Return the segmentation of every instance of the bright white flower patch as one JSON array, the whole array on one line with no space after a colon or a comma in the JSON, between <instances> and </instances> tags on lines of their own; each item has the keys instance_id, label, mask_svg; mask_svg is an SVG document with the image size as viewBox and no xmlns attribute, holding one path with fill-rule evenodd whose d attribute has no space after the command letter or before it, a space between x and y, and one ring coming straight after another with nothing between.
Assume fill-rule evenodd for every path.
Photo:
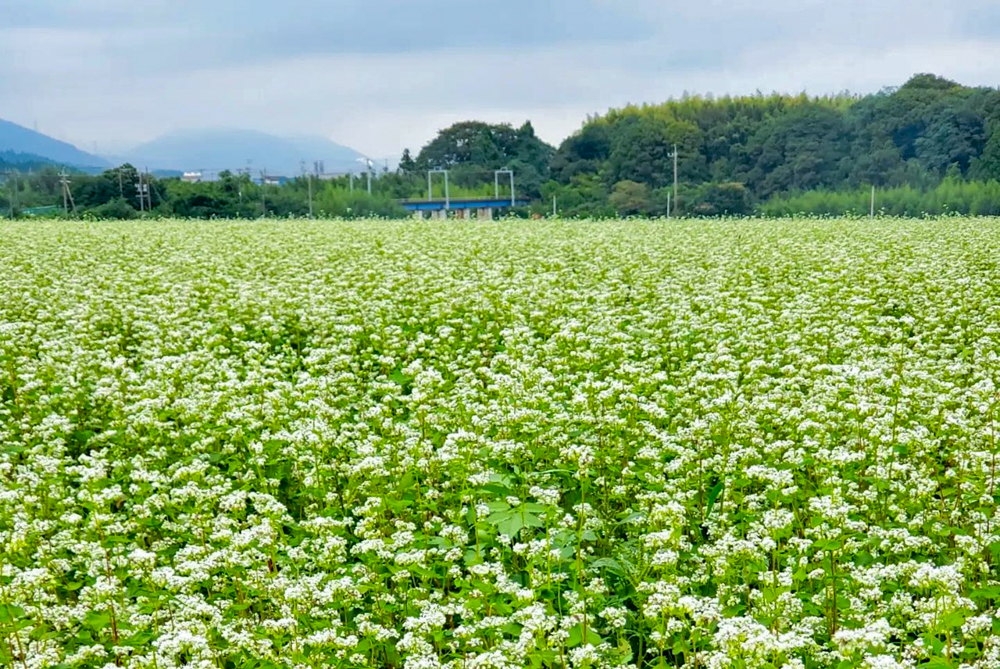
<instances>
[{"instance_id":1,"label":"bright white flower patch","mask_svg":"<svg viewBox=\"0 0 1000 669\"><path fill-rule=\"evenodd\" d=\"M0 665L18 667L240 668L711 667L735 669L841 667L997 667L1000 658L1000 222L957 218L937 221L453 222L0 223Z\"/></svg>"}]
</instances>

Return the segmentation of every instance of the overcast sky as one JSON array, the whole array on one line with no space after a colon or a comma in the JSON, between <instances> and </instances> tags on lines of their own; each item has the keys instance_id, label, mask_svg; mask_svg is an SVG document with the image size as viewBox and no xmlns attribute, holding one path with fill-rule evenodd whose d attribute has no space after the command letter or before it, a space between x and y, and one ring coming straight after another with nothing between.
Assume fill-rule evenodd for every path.
<instances>
[{"instance_id":1,"label":"overcast sky","mask_svg":"<svg viewBox=\"0 0 1000 669\"><path fill-rule=\"evenodd\" d=\"M972 85L1000 85L1000 4L995 0L506 0L35 0L0 0L0 116L92 150L114 153L173 129L225 126L301 135L321 134L375 157L397 156L405 146L417 150L450 122L468 119L520 123L529 118L543 138L555 144L579 128L586 115L631 102L659 101L688 92L712 93L873 91L901 83L916 72L933 72Z\"/></svg>"}]
</instances>

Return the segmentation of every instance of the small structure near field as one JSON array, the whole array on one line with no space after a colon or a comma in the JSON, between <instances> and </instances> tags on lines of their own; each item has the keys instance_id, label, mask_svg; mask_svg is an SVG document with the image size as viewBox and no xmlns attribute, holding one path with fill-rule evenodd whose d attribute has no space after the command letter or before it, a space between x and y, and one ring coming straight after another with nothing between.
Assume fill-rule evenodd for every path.
<instances>
[{"instance_id":1,"label":"small structure near field","mask_svg":"<svg viewBox=\"0 0 1000 669\"><path fill-rule=\"evenodd\" d=\"M468 198L404 200L400 203L404 209L413 213L415 217L423 218L429 215L432 218L447 218L452 211L455 218L472 218L472 212L475 212L475 218L482 220L492 220L497 213L506 211L514 207L526 206L531 202L527 199L521 198Z\"/></svg>"}]
</instances>

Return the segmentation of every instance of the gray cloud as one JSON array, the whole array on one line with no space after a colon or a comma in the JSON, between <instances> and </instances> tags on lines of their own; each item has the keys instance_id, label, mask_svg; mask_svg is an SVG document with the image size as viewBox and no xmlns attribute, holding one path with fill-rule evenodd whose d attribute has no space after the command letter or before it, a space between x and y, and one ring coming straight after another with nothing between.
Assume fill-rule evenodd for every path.
<instances>
[{"instance_id":1,"label":"gray cloud","mask_svg":"<svg viewBox=\"0 0 1000 669\"><path fill-rule=\"evenodd\" d=\"M8 23L11 28L61 28L103 32L109 45L128 44L131 32L156 25L163 37L144 44L147 49L168 49L183 59L193 50L205 64L214 65L235 61L250 62L272 58L322 54L387 54L454 48L530 47L572 42L633 40L651 35L650 27L631 12L618 10L613 4L582 0L509 0L471 7L467 0L285 0L279 3L261 0L217 0L209 3L198 0L182 0L129 3L110 0L60 2L56 0L19 0Z\"/></svg>"},{"instance_id":2,"label":"gray cloud","mask_svg":"<svg viewBox=\"0 0 1000 669\"><path fill-rule=\"evenodd\" d=\"M659 0L511 0L507 3L473 3L468 0L286 0L282 2L177 0L8 0L0 31L0 115L27 125L37 119L41 129L89 148L93 139L108 151L145 140L172 128L214 125L303 134L318 132L374 155L396 155L405 146L417 149L445 124L468 117L519 123L532 118L544 138L556 143L579 126L585 115L630 102L657 101L686 92L747 93L760 89L825 93L848 89L864 92L898 84L917 71L933 71L973 85L1000 82L1000 17L991 0L844 0L838 4L822 0L702 0L694 4Z\"/></svg>"}]
</instances>

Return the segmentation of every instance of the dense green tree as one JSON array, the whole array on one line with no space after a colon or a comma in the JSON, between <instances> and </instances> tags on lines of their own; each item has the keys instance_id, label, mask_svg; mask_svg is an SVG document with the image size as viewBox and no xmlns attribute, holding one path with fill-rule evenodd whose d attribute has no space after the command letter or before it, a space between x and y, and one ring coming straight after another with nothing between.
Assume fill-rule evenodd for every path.
<instances>
[{"instance_id":1,"label":"dense green tree","mask_svg":"<svg viewBox=\"0 0 1000 669\"><path fill-rule=\"evenodd\" d=\"M466 188L494 182L494 170L507 168L514 170L516 187L523 196L539 197L541 185L549 178L550 164L555 150L538 138L530 121L517 129L505 124L494 125L480 122L463 122L442 130L417 156L412 173L422 174L426 169L445 168L450 169L452 184Z\"/></svg>"},{"instance_id":2,"label":"dense green tree","mask_svg":"<svg viewBox=\"0 0 1000 669\"><path fill-rule=\"evenodd\" d=\"M653 205L650 190L646 184L627 180L616 183L609 199L616 212L620 216L647 215L652 213Z\"/></svg>"},{"instance_id":3,"label":"dense green tree","mask_svg":"<svg viewBox=\"0 0 1000 669\"><path fill-rule=\"evenodd\" d=\"M755 159L755 164L749 175L748 183L760 197L790 190L804 190L834 185L842 181L841 161L845 160L848 143L847 129L842 116L836 110L821 104L808 103L796 106L783 115L774 117L762 125L750 140L749 150Z\"/></svg>"},{"instance_id":4,"label":"dense green tree","mask_svg":"<svg viewBox=\"0 0 1000 669\"><path fill-rule=\"evenodd\" d=\"M410 175L416 173L417 169L416 161L412 158L410 150L407 147L403 152L399 165L398 171L402 174Z\"/></svg>"},{"instance_id":5,"label":"dense green tree","mask_svg":"<svg viewBox=\"0 0 1000 669\"><path fill-rule=\"evenodd\" d=\"M415 162L418 169L440 168L473 167L485 170L501 169L516 159L533 165L541 172L547 172L554 149L538 139L531 124L526 122L519 130L505 124L490 124L474 121L455 124L443 130L428 144L422 149Z\"/></svg>"},{"instance_id":6,"label":"dense green tree","mask_svg":"<svg viewBox=\"0 0 1000 669\"><path fill-rule=\"evenodd\" d=\"M609 202L609 193L601 178L595 174L578 174L572 178L567 185L552 180L542 186L543 209L547 212L554 198L558 214L565 217L590 217L599 218L617 215L613 207Z\"/></svg>"},{"instance_id":7,"label":"dense green tree","mask_svg":"<svg viewBox=\"0 0 1000 669\"><path fill-rule=\"evenodd\" d=\"M591 119L560 146L552 160L551 177L566 187L580 174L598 174L609 187L623 180L644 183L655 194L672 181L672 144L679 143L679 177L685 196L681 198L681 212L696 213L703 184L743 184L750 202L794 192L908 185L924 190L934 188L950 173L961 178L995 179L1000 173L1000 91L988 88L969 88L933 75L917 75L901 87L865 97L846 94L816 98L778 95L716 98L691 96L657 105L631 106Z\"/></svg>"},{"instance_id":8,"label":"dense green tree","mask_svg":"<svg viewBox=\"0 0 1000 669\"><path fill-rule=\"evenodd\" d=\"M1000 179L1000 122L995 122L988 140L985 144L983 154L976 165L975 176L982 179Z\"/></svg>"},{"instance_id":9,"label":"dense green tree","mask_svg":"<svg viewBox=\"0 0 1000 669\"><path fill-rule=\"evenodd\" d=\"M743 183L722 183L720 184L709 184L701 188L695 199L695 203L691 209L692 213L705 216L732 215L741 216L753 213L754 207L751 195Z\"/></svg>"},{"instance_id":10,"label":"dense green tree","mask_svg":"<svg viewBox=\"0 0 1000 669\"><path fill-rule=\"evenodd\" d=\"M551 171L553 178L562 183L568 183L577 175L598 173L610 155L611 147L611 137L610 124L603 122L593 122L587 124L583 129L563 142L551 161Z\"/></svg>"},{"instance_id":11,"label":"dense green tree","mask_svg":"<svg viewBox=\"0 0 1000 669\"><path fill-rule=\"evenodd\" d=\"M652 188L661 187L673 182L673 150L676 145L678 153L687 156L683 172L685 178L691 178L695 166L703 164L697 151L702 141L700 129L692 123L663 116L638 113L625 115L612 136L606 176L611 183L627 180L643 183Z\"/></svg>"}]
</instances>

